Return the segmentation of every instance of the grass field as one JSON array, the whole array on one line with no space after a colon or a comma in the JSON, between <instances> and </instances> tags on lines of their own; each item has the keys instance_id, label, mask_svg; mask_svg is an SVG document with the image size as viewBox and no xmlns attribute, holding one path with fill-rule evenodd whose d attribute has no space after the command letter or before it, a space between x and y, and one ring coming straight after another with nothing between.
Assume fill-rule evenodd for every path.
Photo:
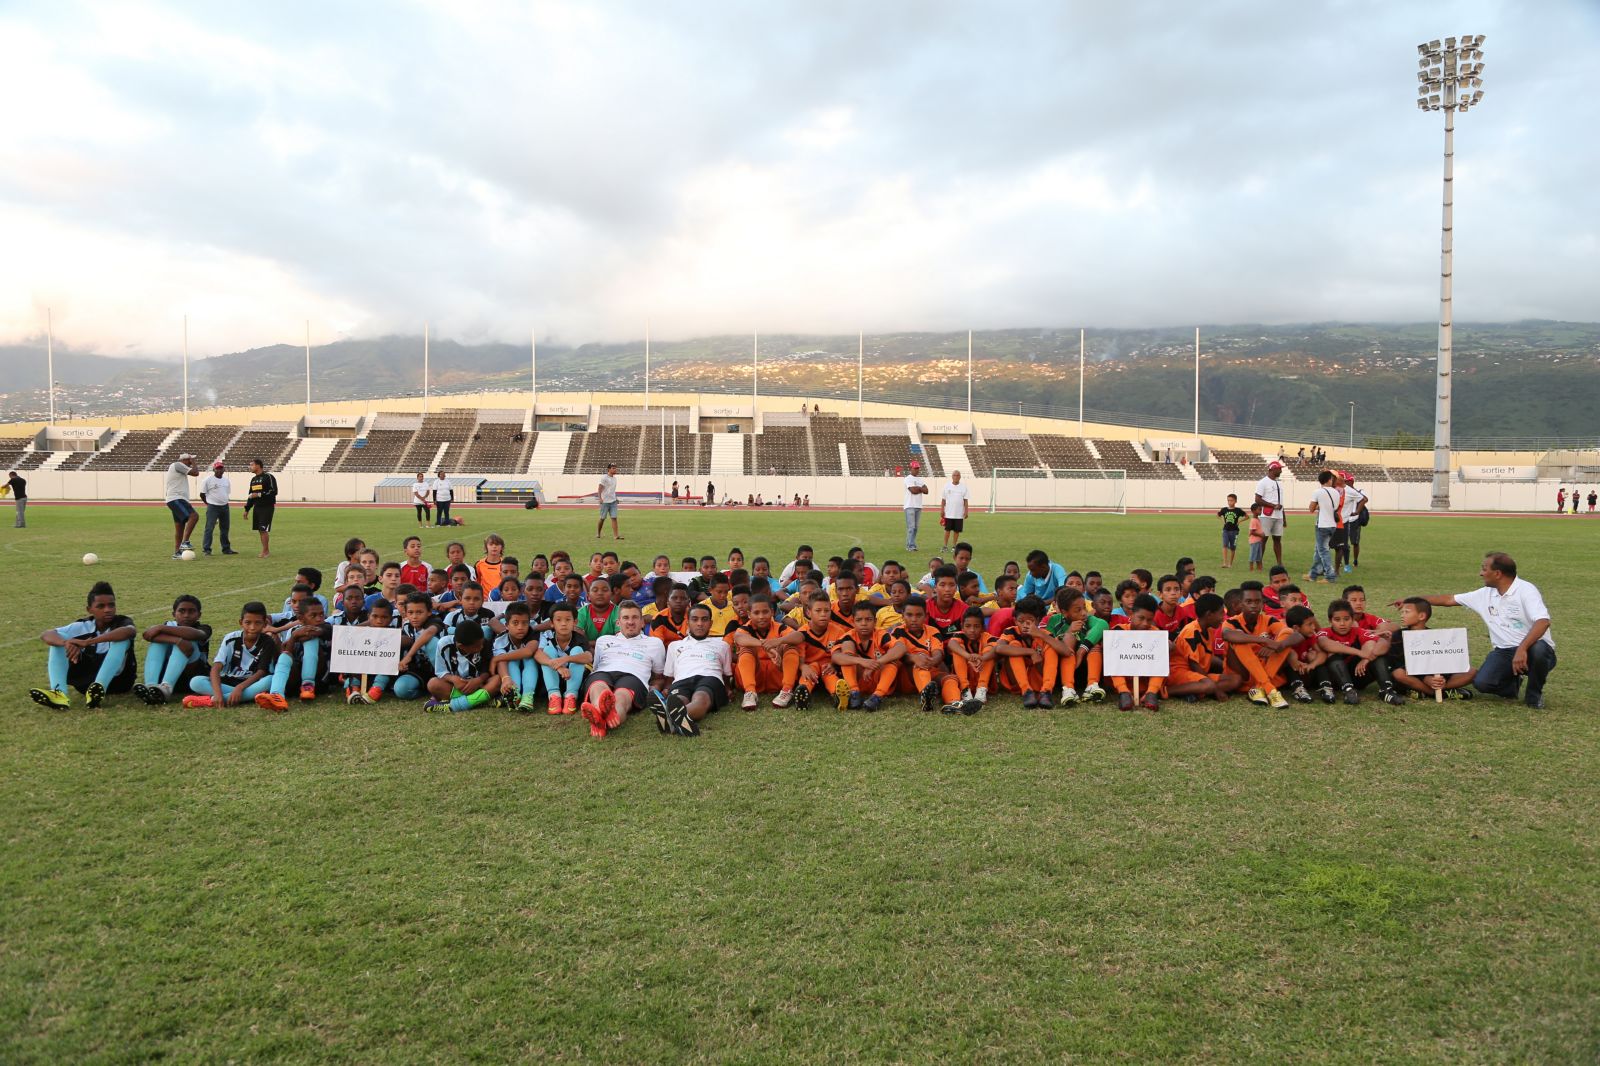
<instances>
[{"instance_id":1,"label":"grass field","mask_svg":"<svg viewBox=\"0 0 1600 1066\"><path fill-rule=\"evenodd\" d=\"M194 1060L675 1060L1594 1061L1600 1054L1600 820L1593 580L1600 567L1600 520L1377 518L1368 529L1363 579L1375 604L1403 593L1473 589L1483 550L1509 549L1548 597L1561 656L1543 713L1499 701L1263 711L1241 702L1124 715L1105 707L1029 713L1000 699L969 720L897 706L880 713L723 712L697 741L663 739L644 719L597 743L577 719L494 712L431 716L395 701L357 710L327 702L286 714L148 709L124 697L100 711L43 712L24 693L44 678L39 630L79 616L90 579L112 580L124 611L144 624L163 619L176 592L195 591L220 634L246 597L281 601L297 564L332 567L348 534L394 549L413 526L402 510L282 508L272 560L244 556L172 563L165 512L154 508L35 506L28 531L0 528L0 555L13 579L1 615L0 1059L10 1062ZM985 573L1039 545L1073 567L1160 572L1184 553L1215 574L1216 521L1199 516L1011 516L970 522ZM898 513L668 513L625 510L631 557L741 548L782 561L802 539L826 555L864 541L870 558L901 557ZM473 537L497 527L517 554L594 545L590 511L465 510ZM1290 542L1298 574L1310 562L1304 521ZM1440 622L1468 625L1481 650L1484 631L1465 611L1443 611Z\"/></svg>"}]
</instances>

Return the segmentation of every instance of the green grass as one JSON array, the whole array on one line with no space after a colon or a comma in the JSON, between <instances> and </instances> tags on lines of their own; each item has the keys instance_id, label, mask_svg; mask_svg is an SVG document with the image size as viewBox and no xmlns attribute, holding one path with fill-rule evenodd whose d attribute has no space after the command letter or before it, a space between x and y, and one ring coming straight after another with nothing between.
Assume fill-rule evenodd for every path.
<instances>
[{"instance_id":1,"label":"green grass","mask_svg":"<svg viewBox=\"0 0 1600 1066\"><path fill-rule=\"evenodd\" d=\"M1483 549L1510 549L1550 601L1562 657L1540 714L1501 701L1263 712L1241 702L1127 715L1103 708L1032 713L998 700L974 719L927 717L904 705L876 714L725 711L697 742L665 740L644 720L594 743L580 721L494 712L433 717L394 701L358 710L326 702L286 714L152 710L121 699L102 712L45 713L24 696L43 676L38 630L77 616L90 578L113 580L124 611L154 622L180 590L197 592L220 631L246 596L280 600L296 564L332 565L347 534L394 546L412 527L402 510L284 508L273 557L169 562L162 510L36 506L29 531L0 530L0 552L14 581L1 619L0 782L0 1057L9 1062L192 1060L676 1060L1593 1061L1600 1052L1600 891L1592 579L1600 567L1600 521L1378 517L1361 574L1375 603L1405 592L1471 589ZM1161 569L1186 552L1214 573L1214 521L1196 516L1014 516L970 523L986 572L1038 543L1074 567ZM900 553L898 513L663 513L624 511L632 557L741 548L782 560L802 538L827 555L862 540L875 560ZM499 527L516 554L593 545L589 512L468 511L473 536Z\"/></svg>"}]
</instances>

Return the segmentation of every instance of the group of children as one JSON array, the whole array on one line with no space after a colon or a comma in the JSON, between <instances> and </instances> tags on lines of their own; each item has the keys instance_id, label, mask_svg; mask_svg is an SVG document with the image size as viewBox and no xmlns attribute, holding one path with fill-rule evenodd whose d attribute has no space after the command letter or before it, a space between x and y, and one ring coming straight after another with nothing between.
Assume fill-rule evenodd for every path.
<instances>
[{"instance_id":1,"label":"group of children","mask_svg":"<svg viewBox=\"0 0 1600 1066\"><path fill-rule=\"evenodd\" d=\"M405 537L400 557L385 560L358 538L347 542L329 604L319 568L300 568L278 611L252 600L212 653L213 632L195 595L177 596L168 621L145 628L142 672L133 650L139 627L120 613L110 584L90 588L86 617L41 635L48 648L48 686L30 693L42 705L66 709L73 687L95 708L110 694L131 692L152 706L179 699L187 707L232 707L251 702L275 712L338 691L350 703L424 699L426 710L465 711L493 704L530 713L542 697L548 715L581 714L599 738L648 708L662 733L697 736L701 720L737 696L742 709L808 707L820 697L844 709L878 710L886 699L914 695L923 711L975 715L995 691L1018 694L1025 709L1114 699L1121 710L1159 709L1164 698L1223 700L1240 691L1254 704L1278 708L1315 701L1356 703L1372 683L1387 704L1438 692L1470 699L1472 673L1417 678L1406 673L1400 630L1427 628L1432 609L1422 598L1400 602L1397 624L1367 613L1364 589L1354 584L1328 605L1323 626L1283 567L1223 592L1186 557L1160 578L1141 568L1109 587L1098 571L1068 571L1037 548L988 582L972 567L973 548L964 542L916 576L892 559L874 567L858 547L817 567L812 546L802 545L780 571L733 548L725 559L655 556L648 573L613 552L594 553L581 573L567 552L534 555L525 574L498 534L487 536L482 557L469 565L462 542L449 542L443 567L422 561L419 537ZM346 675L329 670L334 629L343 626L399 630L397 675ZM1105 676L1104 638L1113 630L1166 632L1170 663L1165 678Z\"/></svg>"}]
</instances>

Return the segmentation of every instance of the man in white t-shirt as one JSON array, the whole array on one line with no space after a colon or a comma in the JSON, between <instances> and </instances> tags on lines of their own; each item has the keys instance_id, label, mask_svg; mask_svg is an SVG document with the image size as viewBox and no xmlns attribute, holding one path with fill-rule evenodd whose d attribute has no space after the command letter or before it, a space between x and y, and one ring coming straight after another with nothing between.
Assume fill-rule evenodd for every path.
<instances>
[{"instance_id":1,"label":"man in white t-shirt","mask_svg":"<svg viewBox=\"0 0 1600 1066\"><path fill-rule=\"evenodd\" d=\"M904 480L905 495L903 505L906 529L906 551L917 552L916 542L924 500L929 491L926 482L914 470L907 474Z\"/></svg>"},{"instance_id":2,"label":"man in white t-shirt","mask_svg":"<svg viewBox=\"0 0 1600 1066\"><path fill-rule=\"evenodd\" d=\"M1543 690L1547 677L1557 664L1550 615L1537 586L1517 577L1517 565L1511 556L1497 551L1486 555L1479 571L1483 586L1468 593L1423 596L1433 606L1461 606L1476 612L1487 627L1492 648L1477 674L1473 685L1480 691L1510 699L1517 698L1523 674L1527 676L1527 690L1522 699L1532 709L1544 708Z\"/></svg>"},{"instance_id":3,"label":"man in white t-shirt","mask_svg":"<svg viewBox=\"0 0 1600 1066\"><path fill-rule=\"evenodd\" d=\"M1314 556L1310 570L1305 576L1306 581L1331 583L1336 572L1332 556L1331 543L1340 522L1340 488L1337 477L1331 471L1323 470L1318 473L1318 488L1313 491L1311 502L1307 506L1307 511L1316 516Z\"/></svg>"},{"instance_id":4,"label":"man in white t-shirt","mask_svg":"<svg viewBox=\"0 0 1600 1066\"><path fill-rule=\"evenodd\" d=\"M450 511L453 500L453 490L448 477L442 470L436 473L432 481L432 488L435 506L436 527L443 527L451 524Z\"/></svg>"},{"instance_id":5,"label":"man in white t-shirt","mask_svg":"<svg viewBox=\"0 0 1600 1066\"><path fill-rule=\"evenodd\" d=\"M963 539L964 522L968 514L969 506L969 487L963 484L960 470L951 470L951 482L941 491L941 502L944 531L942 550L946 550Z\"/></svg>"},{"instance_id":6,"label":"man in white t-shirt","mask_svg":"<svg viewBox=\"0 0 1600 1066\"><path fill-rule=\"evenodd\" d=\"M178 460L168 467L164 476L164 499L174 522L174 559L181 559L183 551L192 550L190 538L200 516L189 501L190 479L198 476L198 470L194 464L196 456L184 452Z\"/></svg>"},{"instance_id":7,"label":"man in white t-shirt","mask_svg":"<svg viewBox=\"0 0 1600 1066\"><path fill-rule=\"evenodd\" d=\"M668 647L663 673L673 681L664 695L658 693L654 702L658 727L661 732L681 736L698 736L700 731L698 724L708 714L725 706L727 702L726 679L733 674L731 647L727 640L711 635L712 611L707 603L699 603L689 609L687 619L688 633Z\"/></svg>"},{"instance_id":8,"label":"man in white t-shirt","mask_svg":"<svg viewBox=\"0 0 1600 1066\"><path fill-rule=\"evenodd\" d=\"M659 638L642 634L643 619L640 607L629 598L617 605L618 633L599 637L595 644L592 669L580 709L590 726L591 735L600 739L623 723L632 707L649 699L651 688L661 680L665 664L666 649Z\"/></svg>"},{"instance_id":9,"label":"man in white t-shirt","mask_svg":"<svg viewBox=\"0 0 1600 1066\"><path fill-rule=\"evenodd\" d=\"M1268 464L1266 474L1257 483L1255 491L1255 502L1261 505L1260 521L1263 533L1271 539L1277 564L1283 565L1282 538L1286 525L1282 486L1279 479L1284 465L1280 462L1274 461Z\"/></svg>"},{"instance_id":10,"label":"man in white t-shirt","mask_svg":"<svg viewBox=\"0 0 1600 1066\"><path fill-rule=\"evenodd\" d=\"M211 556L214 532L219 530L222 555L237 555L231 548L230 537L231 513L230 508L231 484L222 461L218 459L213 465L212 473L201 482L201 499L206 506L206 521L203 537L202 554Z\"/></svg>"},{"instance_id":11,"label":"man in white t-shirt","mask_svg":"<svg viewBox=\"0 0 1600 1066\"><path fill-rule=\"evenodd\" d=\"M614 462L606 466L606 473L599 479L597 491L599 502L599 519L597 523L596 539L600 539L606 519L610 517L614 539L621 540L618 523L617 466Z\"/></svg>"}]
</instances>

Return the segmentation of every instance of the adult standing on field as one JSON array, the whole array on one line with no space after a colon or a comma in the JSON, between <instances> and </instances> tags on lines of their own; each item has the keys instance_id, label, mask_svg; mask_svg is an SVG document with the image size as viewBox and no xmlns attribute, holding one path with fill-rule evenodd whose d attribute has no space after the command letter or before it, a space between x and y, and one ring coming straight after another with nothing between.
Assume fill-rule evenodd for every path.
<instances>
[{"instance_id":1,"label":"adult standing on field","mask_svg":"<svg viewBox=\"0 0 1600 1066\"><path fill-rule=\"evenodd\" d=\"M618 524L618 503L616 474L618 465L610 462L606 468L606 472L599 480L597 492L599 499L599 520L597 524L596 538L600 540L605 522L608 517L611 521L614 539L621 540Z\"/></svg>"},{"instance_id":2,"label":"adult standing on field","mask_svg":"<svg viewBox=\"0 0 1600 1066\"><path fill-rule=\"evenodd\" d=\"M1517 565L1510 555L1493 551L1485 556L1480 569L1482 587L1463 594L1422 596L1435 607L1461 606L1476 612L1488 628L1492 648L1476 676L1473 686L1485 693L1515 700L1525 674L1528 683L1523 702L1532 709L1544 708L1543 690L1547 677L1557 664L1550 615L1537 586L1517 576Z\"/></svg>"},{"instance_id":3,"label":"adult standing on field","mask_svg":"<svg viewBox=\"0 0 1600 1066\"><path fill-rule=\"evenodd\" d=\"M202 551L207 557L212 554L214 534L220 526L220 541L223 556L237 554L231 547L230 535L231 513L230 508L231 480L227 477L223 461L218 460L213 463L212 473L201 483L201 499L206 507L206 521L203 536Z\"/></svg>"},{"instance_id":4,"label":"adult standing on field","mask_svg":"<svg viewBox=\"0 0 1600 1066\"><path fill-rule=\"evenodd\" d=\"M15 470L8 473L7 487L13 498L15 505L15 515L14 528L26 528L25 514L27 499L27 482Z\"/></svg>"},{"instance_id":5,"label":"adult standing on field","mask_svg":"<svg viewBox=\"0 0 1600 1066\"><path fill-rule=\"evenodd\" d=\"M906 532L906 550L912 552L918 551L916 542L924 499L930 492L925 481L919 476L915 469L904 477L905 494L903 504Z\"/></svg>"},{"instance_id":6,"label":"adult standing on field","mask_svg":"<svg viewBox=\"0 0 1600 1066\"><path fill-rule=\"evenodd\" d=\"M416 509L416 514L419 527L428 525L432 518L432 501L431 488L423 473L417 472L413 487L413 503Z\"/></svg>"},{"instance_id":7,"label":"adult standing on field","mask_svg":"<svg viewBox=\"0 0 1600 1066\"><path fill-rule=\"evenodd\" d=\"M189 479L196 477L198 472L194 465L195 455L184 453L168 467L164 476L164 499L174 522L174 559L180 559L184 551L193 549L190 539L199 517L189 500Z\"/></svg>"},{"instance_id":8,"label":"adult standing on field","mask_svg":"<svg viewBox=\"0 0 1600 1066\"><path fill-rule=\"evenodd\" d=\"M1258 482L1255 489L1255 502L1261 505L1261 520L1262 532L1270 537L1277 564L1281 566L1283 561L1282 539L1286 525L1286 515L1283 504L1282 486L1280 480L1283 464L1275 460L1268 464L1266 474Z\"/></svg>"},{"instance_id":9,"label":"adult standing on field","mask_svg":"<svg viewBox=\"0 0 1600 1066\"><path fill-rule=\"evenodd\" d=\"M435 508L435 525L440 528L451 525L450 512L453 501L453 489L447 475L441 470L435 474L431 484Z\"/></svg>"},{"instance_id":10,"label":"adult standing on field","mask_svg":"<svg viewBox=\"0 0 1600 1066\"><path fill-rule=\"evenodd\" d=\"M942 551L963 540L964 523L969 511L969 488L961 483L962 476L960 470L951 470L951 482L941 492L941 503L944 532Z\"/></svg>"},{"instance_id":11,"label":"adult standing on field","mask_svg":"<svg viewBox=\"0 0 1600 1066\"><path fill-rule=\"evenodd\" d=\"M268 558L270 553L270 535L278 492L278 486L274 475L266 471L263 463L258 457L249 463L252 474L244 510L247 517L251 517L251 528L259 533L261 546L259 558Z\"/></svg>"}]
</instances>

